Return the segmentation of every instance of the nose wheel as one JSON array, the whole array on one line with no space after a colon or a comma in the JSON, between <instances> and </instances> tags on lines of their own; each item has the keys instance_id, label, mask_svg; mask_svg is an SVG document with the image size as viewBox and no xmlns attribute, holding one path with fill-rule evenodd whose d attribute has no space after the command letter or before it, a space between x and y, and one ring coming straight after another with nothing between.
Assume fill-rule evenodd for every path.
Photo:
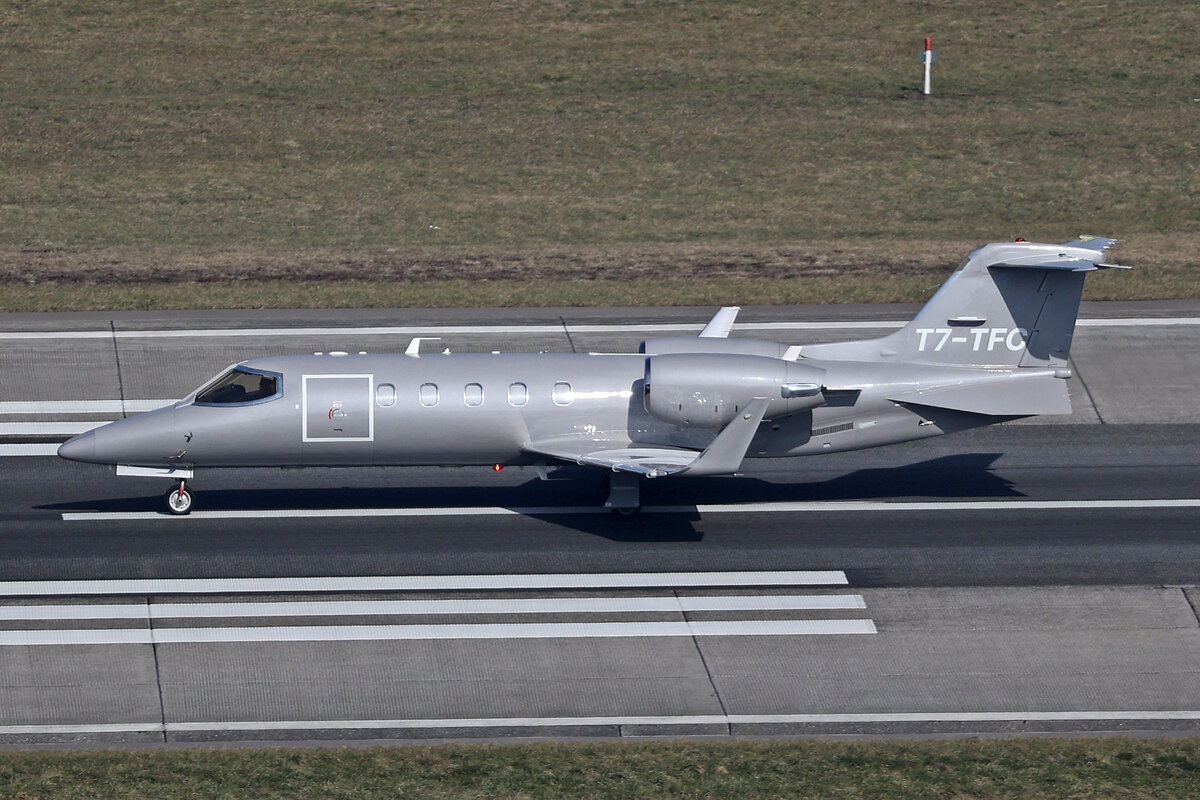
<instances>
[{"instance_id":1,"label":"nose wheel","mask_svg":"<svg viewBox=\"0 0 1200 800\"><path fill-rule=\"evenodd\" d=\"M191 511L193 504L193 497L192 493L186 486L184 481L180 481L178 486L169 490L165 496L167 510L174 515L186 515Z\"/></svg>"}]
</instances>

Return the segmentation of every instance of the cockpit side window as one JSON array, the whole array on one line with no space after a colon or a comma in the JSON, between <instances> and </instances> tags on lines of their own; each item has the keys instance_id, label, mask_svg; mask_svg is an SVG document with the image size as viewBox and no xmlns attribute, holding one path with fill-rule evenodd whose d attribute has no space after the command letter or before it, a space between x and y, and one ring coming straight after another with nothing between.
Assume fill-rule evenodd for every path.
<instances>
[{"instance_id":1,"label":"cockpit side window","mask_svg":"<svg viewBox=\"0 0 1200 800\"><path fill-rule=\"evenodd\" d=\"M282 376L277 373L257 371L244 367L235 367L202 390L196 397L195 403L199 405L219 405L223 406L262 403L282 395Z\"/></svg>"}]
</instances>

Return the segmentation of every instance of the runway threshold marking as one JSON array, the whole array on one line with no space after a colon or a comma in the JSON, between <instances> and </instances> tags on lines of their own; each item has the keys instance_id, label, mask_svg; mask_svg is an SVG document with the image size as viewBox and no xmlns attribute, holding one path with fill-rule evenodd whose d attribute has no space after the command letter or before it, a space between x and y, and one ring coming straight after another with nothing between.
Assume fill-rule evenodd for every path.
<instances>
[{"instance_id":1,"label":"runway threshold marking","mask_svg":"<svg viewBox=\"0 0 1200 800\"><path fill-rule=\"evenodd\" d=\"M771 595L529 598L422 600L287 601L210 603L145 603L0 606L0 621L124 620L217 619L256 617L292 617L490 614L560 614L796 610L864 610L866 606L862 595Z\"/></svg>"},{"instance_id":2,"label":"runway threshold marking","mask_svg":"<svg viewBox=\"0 0 1200 800\"><path fill-rule=\"evenodd\" d=\"M476 590L509 591L538 590L645 589L787 586L848 586L847 576L842 570L775 571L600 573L329 577L131 579L87 580L0 581L0 596L15 597L121 595L226 594L410 591L469 591Z\"/></svg>"},{"instance_id":3,"label":"runway threshold marking","mask_svg":"<svg viewBox=\"0 0 1200 800\"><path fill-rule=\"evenodd\" d=\"M934 712L727 714L653 716L647 715L550 717L302 720L156 721L105 723L0 725L0 736L75 736L118 734L148 734L157 736L199 733L422 730L564 728L680 727L760 725L875 724L1052 723L1075 722L1200 721L1200 710L1171 710Z\"/></svg>"},{"instance_id":4,"label":"runway threshold marking","mask_svg":"<svg viewBox=\"0 0 1200 800\"><path fill-rule=\"evenodd\" d=\"M972 511L1087 510L1200 508L1200 497L1170 499L1020 500L976 501L820 501L644 506L642 514L806 513L874 513ZM608 509L598 506L492 507L449 507L237 510L197 511L185 516L173 516L163 512L62 512L63 521L195 521L241 519L367 518L490 516L559 516L609 514Z\"/></svg>"}]
</instances>

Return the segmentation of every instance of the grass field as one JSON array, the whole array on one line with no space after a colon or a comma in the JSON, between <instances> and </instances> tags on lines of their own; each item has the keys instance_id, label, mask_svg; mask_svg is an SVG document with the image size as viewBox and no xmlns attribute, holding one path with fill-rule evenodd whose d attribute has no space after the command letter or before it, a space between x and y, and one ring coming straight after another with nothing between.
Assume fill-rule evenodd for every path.
<instances>
[{"instance_id":1,"label":"grass field","mask_svg":"<svg viewBox=\"0 0 1200 800\"><path fill-rule=\"evenodd\" d=\"M600 799L773 798L888 798L892 800L947 798L1038 800L1045 798L1112 798L1165 800L1200 797L1200 742L1195 739L1097 739L1063 740L1025 739L894 743L601 743L597 744L281 750L209 750L94 753L0 753L0 798L160 800L218 798L295 798L372 800L376 798L521 798L591 798Z\"/></svg>"},{"instance_id":2,"label":"grass field","mask_svg":"<svg viewBox=\"0 0 1200 800\"><path fill-rule=\"evenodd\" d=\"M379 3L354 0L177 3L35 1L0 8L5 43L0 65L0 306L6 309L163 306L556 304L916 300L976 243L1016 236L1059 241L1087 231L1124 238L1123 259L1143 269L1088 291L1116 297L1200 296L1200 172L1195 131L1200 111L1200 6L1190 0L1057 3L969 0L931 4L858 0L844 2L468 1ZM925 35L935 36L934 97L922 98L917 52ZM678 282L711 281L712 291L677 294Z\"/></svg>"}]
</instances>

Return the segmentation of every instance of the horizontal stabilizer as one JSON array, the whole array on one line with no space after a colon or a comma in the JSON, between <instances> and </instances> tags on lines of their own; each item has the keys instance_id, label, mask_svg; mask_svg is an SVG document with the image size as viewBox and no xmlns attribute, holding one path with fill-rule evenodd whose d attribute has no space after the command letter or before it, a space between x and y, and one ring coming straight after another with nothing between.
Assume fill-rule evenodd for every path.
<instances>
[{"instance_id":1,"label":"horizontal stabilizer","mask_svg":"<svg viewBox=\"0 0 1200 800\"><path fill-rule=\"evenodd\" d=\"M1056 270L1075 272L1086 272L1098 270L1099 266L1095 262L1074 260L1064 261L1052 261L1048 260L1035 263L1017 263L1013 264L999 263L989 265L989 269L1023 269Z\"/></svg>"},{"instance_id":2,"label":"horizontal stabilizer","mask_svg":"<svg viewBox=\"0 0 1200 800\"><path fill-rule=\"evenodd\" d=\"M1089 235L1082 235L1076 239L1062 244L1068 247L1076 247L1094 250L1101 252L1105 251L1117 244L1118 240L1114 238Z\"/></svg>"},{"instance_id":3,"label":"horizontal stabilizer","mask_svg":"<svg viewBox=\"0 0 1200 800\"><path fill-rule=\"evenodd\" d=\"M1131 269L1127 266L1083 260L1047 260L1027 263L997 263L988 265L988 269L1022 269L1055 270L1074 272L1087 272L1102 269Z\"/></svg>"},{"instance_id":4,"label":"horizontal stabilizer","mask_svg":"<svg viewBox=\"0 0 1200 800\"><path fill-rule=\"evenodd\" d=\"M890 401L996 416L1024 416L1048 414L1071 414L1071 404L1065 380L1054 377L1054 372L1042 370L1034 371L1019 370L975 381L964 381L926 387L917 390L889 396Z\"/></svg>"}]
</instances>

